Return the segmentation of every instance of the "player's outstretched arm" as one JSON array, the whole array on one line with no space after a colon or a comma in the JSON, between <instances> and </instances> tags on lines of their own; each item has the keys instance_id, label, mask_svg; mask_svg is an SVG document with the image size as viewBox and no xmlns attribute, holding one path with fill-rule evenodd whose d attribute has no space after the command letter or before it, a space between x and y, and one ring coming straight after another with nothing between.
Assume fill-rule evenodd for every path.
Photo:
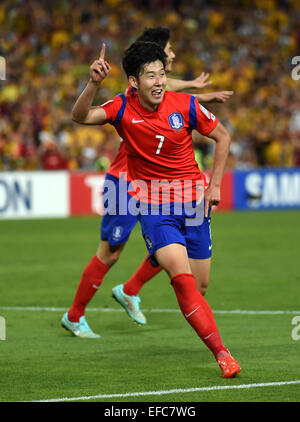
<instances>
[{"instance_id":1,"label":"player's outstretched arm","mask_svg":"<svg viewBox=\"0 0 300 422\"><path fill-rule=\"evenodd\" d=\"M205 87L206 86L211 84L213 82L206 80L211 76L207 73L202 72L202 74L198 77L193 80L185 81L186 80L181 80L170 78L167 79L168 89L175 92L180 91L191 89L200 89Z\"/></svg>"},{"instance_id":2,"label":"player's outstretched arm","mask_svg":"<svg viewBox=\"0 0 300 422\"><path fill-rule=\"evenodd\" d=\"M234 93L234 91L222 91L218 92L214 92L205 94L193 94L193 95L197 100L200 103L208 103L212 102L225 103Z\"/></svg>"},{"instance_id":3,"label":"player's outstretched arm","mask_svg":"<svg viewBox=\"0 0 300 422\"><path fill-rule=\"evenodd\" d=\"M188 81L169 78L167 81L169 90L177 92L178 91L182 91L192 89L200 89L212 83L211 81L207 80L210 74L202 72L202 74L198 77L193 80ZM199 103L208 103L213 102L224 103L233 95L234 91L218 91L220 92L215 92L204 94L193 94Z\"/></svg>"},{"instance_id":4,"label":"player's outstretched arm","mask_svg":"<svg viewBox=\"0 0 300 422\"><path fill-rule=\"evenodd\" d=\"M106 113L104 109L100 107L93 107L92 104L100 84L107 76L111 69L109 63L105 59L105 44L103 44L100 55L98 60L94 61L90 68L90 79L86 87L77 100L72 110L72 120L78 123L89 125L101 125L107 123Z\"/></svg>"},{"instance_id":5,"label":"player's outstretched arm","mask_svg":"<svg viewBox=\"0 0 300 422\"><path fill-rule=\"evenodd\" d=\"M221 183L223 176L229 152L230 144L231 141L229 132L227 130L219 121L217 125L207 137L214 139L216 143L213 166L209 184L204 194L205 204L205 215L207 218L209 208L214 205L218 205L221 199L220 191Z\"/></svg>"}]
</instances>

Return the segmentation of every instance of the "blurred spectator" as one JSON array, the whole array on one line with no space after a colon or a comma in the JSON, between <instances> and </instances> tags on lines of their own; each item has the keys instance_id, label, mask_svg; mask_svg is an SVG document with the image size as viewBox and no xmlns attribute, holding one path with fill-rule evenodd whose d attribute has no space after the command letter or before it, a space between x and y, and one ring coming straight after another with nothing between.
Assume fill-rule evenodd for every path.
<instances>
[{"instance_id":1,"label":"blurred spectator","mask_svg":"<svg viewBox=\"0 0 300 422\"><path fill-rule=\"evenodd\" d=\"M62 148L59 148L55 142L50 140L47 140L40 145L39 150L39 156L42 170L64 170L68 169L68 155L67 150L63 150Z\"/></svg>"},{"instance_id":2,"label":"blurred spectator","mask_svg":"<svg viewBox=\"0 0 300 422\"><path fill-rule=\"evenodd\" d=\"M225 104L209 104L208 108L217 115L230 131L233 140L227 168L250 168L258 166L300 166L300 81L293 80L291 59L300 53L300 2L296 0L229 0L222 2L215 0L193 0L186 2L179 0L136 0L128 3L118 0L72 0L48 2L44 0L3 0L0 5L0 55L7 59L6 81L0 81L0 170L65 169L85 169L106 170L116 154L119 141L114 131L104 128L78 126L71 121L71 110L75 100L87 81L90 63L98 56L102 41L107 44L107 55L112 67L111 73L100 88L96 100L97 105L125 90L127 83L121 68L121 53L147 27L161 25L170 27L177 58L173 76L188 79L196 77L203 71L211 73L212 86L203 92L234 89L235 95ZM201 167L209 167L212 161L213 143L202 137L195 148Z\"/></svg>"},{"instance_id":3,"label":"blurred spectator","mask_svg":"<svg viewBox=\"0 0 300 422\"><path fill-rule=\"evenodd\" d=\"M80 163L80 168L84 169L85 170L91 170L95 169L95 165L97 157L97 152L95 146L93 145L93 141L91 137L88 137L85 144L81 150Z\"/></svg>"}]
</instances>

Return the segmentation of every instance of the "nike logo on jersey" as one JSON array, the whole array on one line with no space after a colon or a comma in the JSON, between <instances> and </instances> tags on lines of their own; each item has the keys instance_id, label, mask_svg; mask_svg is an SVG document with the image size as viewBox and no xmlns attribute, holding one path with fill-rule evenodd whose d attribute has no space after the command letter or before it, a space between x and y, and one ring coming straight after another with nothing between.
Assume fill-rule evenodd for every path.
<instances>
[{"instance_id":1,"label":"nike logo on jersey","mask_svg":"<svg viewBox=\"0 0 300 422\"><path fill-rule=\"evenodd\" d=\"M191 315L197 311L200 307L199 305L197 308L192 311L192 312L188 314L184 314L186 318L190 317Z\"/></svg>"},{"instance_id":2,"label":"nike logo on jersey","mask_svg":"<svg viewBox=\"0 0 300 422\"><path fill-rule=\"evenodd\" d=\"M212 248L212 245L209 245L209 250L213 249Z\"/></svg>"},{"instance_id":3,"label":"nike logo on jersey","mask_svg":"<svg viewBox=\"0 0 300 422\"><path fill-rule=\"evenodd\" d=\"M140 123L145 121L143 120L136 120L134 117L132 120L132 123Z\"/></svg>"}]
</instances>

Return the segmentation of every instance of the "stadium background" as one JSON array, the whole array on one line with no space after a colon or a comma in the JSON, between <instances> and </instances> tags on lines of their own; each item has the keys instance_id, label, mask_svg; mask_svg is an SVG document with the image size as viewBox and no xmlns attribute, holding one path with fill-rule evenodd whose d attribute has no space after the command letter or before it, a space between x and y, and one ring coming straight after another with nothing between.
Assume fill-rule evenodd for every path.
<instances>
[{"instance_id":1,"label":"stadium background","mask_svg":"<svg viewBox=\"0 0 300 422\"><path fill-rule=\"evenodd\" d=\"M212 85L201 91L234 90L236 94L224 105L209 104L208 108L217 114L230 131L232 138L231 154L227 164L230 170L256 168L263 166L300 167L300 83L292 78L292 59L300 52L300 5L298 0L266 0L195 1L166 0L142 1L96 0L84 1L76 0L51 2L31 0L0 2L0 22L1 28L0 55L6 59L6 80L0 82L0 171L27 170L106 170L118 147L118 140L112 128L85 128L71 122L70 112L75 100L87 81L89 66L98 55L102 41L107 44L107 56L112 66L112 72L100 89L96 101L100 103L125 90L126 83L120 64L122 51L147 27L162 25L170 27L176 58L172 78L192 79L204 71L210 73ZM212 144L203 139L196 139L199 160L202 166L209 169L212 162Z\"/></svg>"}]
</instances>

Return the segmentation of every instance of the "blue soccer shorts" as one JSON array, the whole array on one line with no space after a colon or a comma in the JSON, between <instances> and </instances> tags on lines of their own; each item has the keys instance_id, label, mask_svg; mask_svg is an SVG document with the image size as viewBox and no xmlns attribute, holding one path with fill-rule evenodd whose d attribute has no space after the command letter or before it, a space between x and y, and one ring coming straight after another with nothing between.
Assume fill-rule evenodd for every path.
<instances>
[{"instance_id":1,"label":"blue soccer shorts","mask_svg":"<svg viewBox=\"0 0 300 422\"><path fill-rule=\"evenodd\" d=\"M132 197L128 194L127 190L129 183L123 179L119 179L109 174L106 174L102 195L103 195L104 214L101 223L101 240L106 241L112 246L122 245L127 242L133 229L139 220L136 215L131 215L128 211L128 202Z\"/></svg>"},{"instance_id":2,"label":"blue soccer shorts","mask_svg":"<svg viewBox=\"0 0 300 422\"><path fill-rule=\"evenodd\" d=\"M156 211L157 215L152 212L150 214L148 206L148 214L141 212L139 216L139 220L141 224L142 232L151 260L155 265L156 261L153 255L159 249L170 244L177 243L184 245L187 250L188 257L194 259L206 259L212 257L212 248L210 223L211 219L209 210L208 217L204 217L204 204L202 200L202 204L197 207L198 211L191 215L191 206L188 210L188 214L183 208L180 215L175 215L173 205L172 206L169 215L160 211ZM193 209L196 209L196 204L192 203ZM183 207L181 203L179 207Z\"/></svg>"}]
</instances>

